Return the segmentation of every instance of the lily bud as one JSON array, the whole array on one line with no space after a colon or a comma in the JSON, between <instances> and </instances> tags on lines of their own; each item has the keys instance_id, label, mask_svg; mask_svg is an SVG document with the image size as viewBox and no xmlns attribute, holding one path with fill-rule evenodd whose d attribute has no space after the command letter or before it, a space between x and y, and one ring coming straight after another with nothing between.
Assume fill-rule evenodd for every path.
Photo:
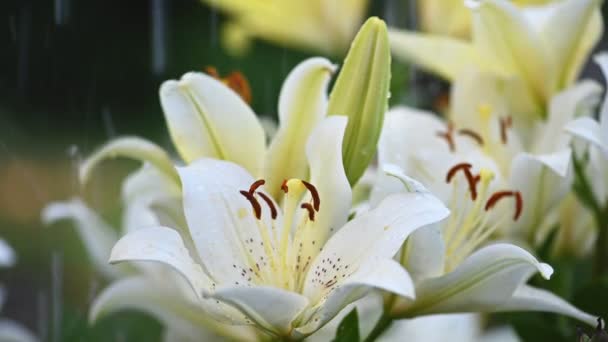
<instances>
[{"instance_id":1,"label":"lily bud","mask_svg":"<svg viewBox=\"0 0 608 342\"><path fill-rule=\"evenodd\" d=\"M389 93L390 73L390 64L391 60L387 28L385 23L380 19L373 17L366 21L356 36L346 57L342 68L330 95L328 110L328 115L344 115L349 117L343 143L343 160L346 173L351 185L355 184L363 174L374 155L383 122L384 114L387 109Z\"/></svg>"}]
</instances>

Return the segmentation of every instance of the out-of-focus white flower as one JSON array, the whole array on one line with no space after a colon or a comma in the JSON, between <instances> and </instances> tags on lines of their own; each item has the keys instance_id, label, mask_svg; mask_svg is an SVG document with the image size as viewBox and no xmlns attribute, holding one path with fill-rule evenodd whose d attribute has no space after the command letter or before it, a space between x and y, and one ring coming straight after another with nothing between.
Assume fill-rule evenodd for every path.
<instances>
[{"instance_id":1,"label":"out-of-focus white flower","mask_svg":"<svg viewBox=\"0 0 608 342\"><path fill-rule=\"evenodd\" d=\"M391 47L394 55L398 58L416 63L451 81L455 80L472 67L479 71L502 79L505 83L504 96L508 97L508 103L516 105L518 114L529 119L546 117L549 102L553 95L571 85L576 79L594 45L600 38L603 28L599 0L564 0L537 7L519 8L510 1L498 0L472 0L467 2L472 11L473 21L471 42L447 37L394 30L390 31ZM478 85L475 89L483 93L483 85Z\"/></svg>"},{"instance_id":2,"label":"out-of-focus white flower","mask_svg":"<svg viewBox=\"0 0 608 342\"><path fill-rule=\"evenodd\" d=\"M26 328L17 322L6 319L0 319L0 341L13 342L35 342L39 340ZM0 239L0 268L10 267L14 265L16 261L16 257L12 248L2 239ZM5 288L0 285L0 312L1 310L6 298Z\"/></svg>"},{"instance_id":3,"label":"out-of-focus white flower","mask_svg":"<svg viewBox=\"0 0 608 342\"><path fill-rule=\"evenodd\" d=\"M419 15L420 29L423 32L446 36L468 38L470 34L472 23L472 19L471 12L463 0L417 0L417 11ZM528 6L538 5L550 2L554 0L512 0L511 2L521 7Z\"/></svg>"},{"instance_id":4,"label":"out-of-focus white flower","mask_svg":"<svg viewBox=\"0 0 608 342\"><path fill-rule=\"evenodd\" d=\"M606 97L600 111L600 115L597 121L589 117L583 117L569 123L566 127L566 131L575 136L588 142L601 151L605 159L608 159L608 97ZM608 53L604 52L605 53L598 54L595 58L596 63L600 66L604 76L608 78Z\"/></svg>"},{"instance_id":5,"label":"out-of-focus white flower","mask_svg":"<svg viewBox=\"0 0 608 342\"><path fill-rule=\"evenodd\" d=\"M347 222L351 199L351 191L342 163L342 144L347 118L336 116L325 119L312 133L305 149L310 171L310 183L294 177L278 186L284 193L282 208L265 189L263 180L256 180L242 167L230 162L204 158L179 169L183 192L183 204L189 234L185 240L173 229L160 226L138 230L122 238L114 247L111 258L112 262L131 261L155 261L171 265L186 278L200 300L215 303L221 314L227 305L239 310L242 316L223 313L236 323L253 324L276 336L301 338L318 330L348 304L361 297L371 288L379 288L407 297L414 297L411 280L405 270L391 259L408 235L418 227L436 222L447 215L447 209L430 194L406 193L389 196L370 212Z\"/></svg>"},{"instance_id":6,"label":"out-of-focus white flower","mask_svg":"<svg viewBox=\"0 0 608 342\"><path fill-rule=\"evenodd\" d=\"M335 0L331 1L317 0L292 0L288 1L276 0L204 0L204 2L227 13L229 20L225 25L222 35L225 47L233 54L240 55L247 52L252 39L257 38L287 47L293 47L306 49L327 54L341 54L346 52L349 44L363 21L368 2L367 0Z\"/></svg>"}]
</instances>

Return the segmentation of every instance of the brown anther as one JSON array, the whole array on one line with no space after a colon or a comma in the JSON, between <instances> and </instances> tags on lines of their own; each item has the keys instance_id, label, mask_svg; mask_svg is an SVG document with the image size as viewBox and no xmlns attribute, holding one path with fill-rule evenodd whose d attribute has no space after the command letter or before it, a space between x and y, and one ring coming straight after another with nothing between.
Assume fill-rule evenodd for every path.
<instances>
[{"instance_id":1,"label":"brown anther","mask_svg":"<svg viewBox=\"0 0 608 342\"><path fill-rule=\"evenodd\" d=\"M257 193L267 204L270 209L271 213L271 218L275 220L278 214L277 210L271 198L265 194L261 192L257 192Z\"/></svg>"},{"instance_id":2,"label":"brown anther","mask_svg":"<svg viewBox=\"0 0 608 342\"><path fill-rule=\"evenodd\" d=\"M446 183L450 183L454 175L460 170L470 170L472 166L470 163L459 163L452 167L448 172L446 176Z\"/></svg>"},{"instance_id":3,"label":"brown anther","mask_svg":"<svg viewBox=\"0 0 608 342\"><path fill-rule=\"evenodd\" d=\"M438 132L436 133L438 137L445 139L448 144L450 151L453 152L455 151L455 143L453 137L453 126L450 122L450 124L448 124L447 129L445 132Z\"/></svg>"},{"instance_id":4,"label":"brown anther","mask_svg":"<svg viewBox=\"0 0 608 342\"><path fill-rule=\"evenodd\" d=\"M301 208L306 209L308 212L308 216L311 221L314 221L315 216L315 212L312 205L309 203L302 203L301 206Z\"/></svg>"},{"instance_id":5,"label":"brown anther","mask_svg":"<svg viewBox=\"0 0 608 342\"><path fill-rule=\"evenodd\" d=\"M251 88L247 80L242 73L238 71L234 71L229 74L225 77L221 77L219 73L216 68L211 66L207 66L204 71L210 76L220 81L237 93L246 103L251 104L252 97Z\"/></svg>"},{"instance_id":6,"label":"brown anther","mask_svg":"<svg viewBox=\"0 0 608 342\"><path fill-rule=\"evenodd\" d=\"M308 182L302 180L302 182L307 189L308 189L311 194L313 202L314 209L318 212L320 207L320 197L318 192L315 186Z\"/></svg>"},{"instance_id":7,"label":"brown anther","mask_svg":"<svg viewBox=\"0 0 608 342\"><path fill-rule=\"evenodd\" d=\"M265 184L265 180L261 179L260 179L251 184L249 191L249 193L253 195L256 190L261 186Z\"/></svg>"},{"instance_id":8,"label":"brown anther","mask_svg":"<svg viewBox=\"0 0 608 342\"><path fill-rule=\"evenodd\" d=\"M288 188L287 184L288 180L286 179L284 179L281 185L281 189L284 193L288 193Z\"/></svg>"},{"instance_id":9,"label":"brown anther","mask_svg":"<svg viewBox=\"0 0 608 342\"><path fill-rule=\"evenodd\" d=\"M508 140L507 130L511 128L512 126L512 118L509 116L505 118L500 118L499 122L500 124L500 128L501 140L503 144L507 144Z\"/></svg>"},{"instance_id":10,"label":"brown anther","mask_svg":"<svg viewBox=\"0 0 608 342\"><path fill-rule=\"evenodd\" d=\"M446 183L450 183L452 179L458 171L462 170L464 173L466 179L469 186L469 192L470 190L472 200L475 201L477 197L477 184L480 179L480 175L474 176L471 171L472 165L468 163L459 163L451 168L448 172L446 176Z\"/></svg>"},{"instance_id":11,"label":"brown anther","mask_svg":"<svg viewBox=\"0 0 608 342\"><path fill-rule=\"evenodd\" d=\"M515 213L513 219L516 221L521 215L523 208L523 199L521 193L518 191L500 191L493 194L488 200L486 204L485 209L487 211L491 209L495 206L497 202L506 197L515 197Z\"/></svg>"},{"instance_id":12,"label":"brown anther","mask_svg":"<svg viewBox=\"0 0 608 342\"><path fill-rule=\"evenodd\" d=\"M257 200L252 194L247 191L241 190L240 192L251 204L253 208L256 218L259 219L261 218L261 206Z\"/></svg>"},{"instance_id":13,"label":"brown anther","mask_svg":"<svg viewBox=\"0 0 608 342\"><path fill-rule=\"evenodd\" d=\"M470 129L461 129L457 132L461 135L467 136L471 138L476 141L479 145L483 146L484 142L482 137L476 132Z\"/></svg>"}]
</instances>

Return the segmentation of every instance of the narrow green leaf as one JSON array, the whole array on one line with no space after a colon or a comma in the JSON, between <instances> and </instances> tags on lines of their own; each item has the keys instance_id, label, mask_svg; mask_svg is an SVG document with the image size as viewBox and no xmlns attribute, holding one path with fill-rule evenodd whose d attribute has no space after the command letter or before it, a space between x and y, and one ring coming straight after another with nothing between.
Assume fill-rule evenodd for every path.
<instances>
[{"instance_id":1,"label":"narrow green leaf","mask_svg":"<svg viewBox=\"0 0 608 342\"><path fill-rule=\"evenodd\" d=\"M346 316L344 318L339 325L336 332L336 336L333 342L349 342L360 341L359 325L357 309L353 307L353 310Z\"/></svg>"},{"instance_id":2,"label":"narrow green leaf","mask_svg":"<svg viewBox=\"0 0 608 342\"><path fill-rule=\"evenodd\" d=\"M391 59L387 28L385 22L373 16L366 21L356 36L346 57L339 75L330 95L328 107L328 115L345 115L349 118L343 142L343 158L346 174L351 185L355 184L363 174L374 155L387 108L389 95Z\"/></svg>"}]
</instances>

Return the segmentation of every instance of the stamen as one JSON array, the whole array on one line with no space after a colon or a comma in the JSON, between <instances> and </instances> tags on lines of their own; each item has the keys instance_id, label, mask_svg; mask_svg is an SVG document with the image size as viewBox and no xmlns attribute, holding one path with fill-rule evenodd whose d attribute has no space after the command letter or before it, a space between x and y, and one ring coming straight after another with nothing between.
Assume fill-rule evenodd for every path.
<instances>
[{"instance_id":1,"label":"stamen","mask_svg":"<svg viewBox=\"0 0 608 342\"><path fill-rule=\"evenodd\" d=\"M288 193L288 187L287 185L288 179L284 179L281 186L281 190L285 193Z\"/></svg>"},{"instance_id":2,"label":"stamen","mask_svg":"<svg viewBox=\"0 0 608 342\"><path fill-rule=\"evenodd\" d=\"M500 191L493 194L488 200L486 204L485 209L487 211L493 208L500 199L507 197L515 197L515 213L513 219L516 221L521 215L523 208L523 199L521 193L518 191Z\"/></svg>"},{"instance_id":3,"label":"stamen","mask_svg":"<svg viewBox=\"0 0 608 342\"><path fill-rule=\"evenodd\" d=\"M448 144L449 148L451 152L454 152L456 148L455 143L453 137L453 126L450 122L447 127L447 131L443 132L438 132L436 133L438 137L444 138Z\"/></svg>"},{"instance_id":4,"label":"stamen","mask_svg":"<svg viewBox=\"0 0 608 342\"><path fill-rule=\"evenodd\" d=\"M509 116L505 118L500 118L499 122L500 124L500 128L501 140L503 144L507 144L508 140L507 130L511 128L512 126L512 120L511 116Z\"/></svg>"},{"instance_id":5,"label":"stamen","mask_svg":"<svg viewBox=\"0 0 608 342\"><path fill-rule=\"evenodd\" d=\"M256 181L250 186L249 193L253 195L256 190L261 186L265 184L265 180L261 179Z\"/></svg>"},{"instance_id":6,"label":"stamen","mask_svg":"<svg viewBox=\"0 0 608 342\"><path fill-rule=\"evenodd\" d=\"M461 129L457 132L461 135L464 135L469 137L476 141L479 145L483 146L484 144L483 138L476 132L470 129Z\"/></svg>"},{"instance_id":7,"label":"stamen","mask_svg":"<svg viewBox=\"0 0 608 342\"><path fill-rule=\"evenodd\" d=\"M315 211L319 212L320 204L320 197L318 192L315 186L310 183L307 182L302 180L302 182L307 189L308 189L312 196L313 203Z\"/></svg>"},{"instance_id":8,"label":"stamen","mask_svg":"<svg viewBox=\"0 0 608 342\"><path fill-rule=\"evenodd\" d=\"M308 216L311 221L314 221L315 216L315 212L311 204L309 203L302 203L301 206L301 208L306 209L308 212Z\"/></svg>"},{"instance_id":9,"label":"stamen","mask_svg":"<svg viewBox=\"0 0 608 342\"><path fill-rule=\"evenodd\" d=\"M451 168L448 172L446 178L446 183L450 183L453 177L458 171L462 169L467 170L471 170L469 169L473 166L469 163L459 163Z\"/></svg>"},{"instance_id":10,"label":"stamen","mask_svg":"<svg viewBox=\"0 0 608 342\"><path fill-rule=\"evenodd\" d=\"M257 192L258 195L266 202L269 207L271 211L271 217L272 219L276 219L278 213L277 210L272 201L267 195L261 192Z\"/></svg>"},{"instance_id":11,"label":"stamen","mask_svg":"<svg viewBox=\"0 0 608 342\"><path fill-rule=\"evenodd\" d=\"M477 188L476 186L478 182L477 177L472 175L471 170L472 165L468 163L460 163L451 168L448 172L446 176L446 183L450 183L455 174L460 170L463 170L465 176L467 180L469 187L469 192L470 190L472 200L475 201L477 197Z\"/></svg>"},{"instance_id":12,"label":"stamen","mask_svg":"<svg viewBox=\"0 0 608 342\"><path fill-rule=\"evenodd\" d=\"M254 212L255 215L257 219L261 219L261 206L257 200L252 194L247 191L241 190L240 192L251 204L253 208Z\"/></svg>"}]
</instances>

